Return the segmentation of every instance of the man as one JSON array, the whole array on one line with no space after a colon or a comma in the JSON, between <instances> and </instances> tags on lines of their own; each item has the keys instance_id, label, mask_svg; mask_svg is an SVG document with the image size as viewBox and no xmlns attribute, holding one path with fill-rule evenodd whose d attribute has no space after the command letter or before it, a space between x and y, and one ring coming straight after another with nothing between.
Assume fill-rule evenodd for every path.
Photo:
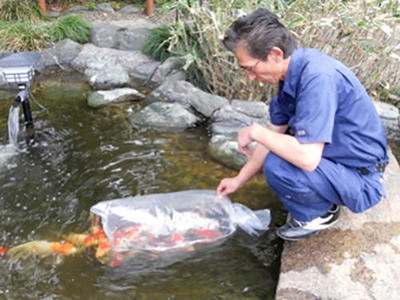
<instances>
[{"instance_id":1,"label":"man","mask_svg":"<svg viewBox=\"0 0 400 300\"><path fill-rule=\"evenodd\" d=\"M227 49L233 52L241 68L245 70L249 79L279 85L278 94L271 100L270 107L271 126L265 128L257 124L242 129L238 135L238 144L241 151L251 156L236 177L223 179L216 190L222 196L232 193L245 184L262 167L269 185L279 197L290 214L287 223L277 230L277 235L286 240L296 240L308 237L334 224L338 220L342 204L357 213L362 212L379 202L385 193L382 183L384 169L388 162L386 136L381 122L372 102L361 84L352 72L340 62L313 49L298 48L291 34L279 21L276 15L265 9L258 9L252 13L235 21L226 32L224 43ZM254 141L258 144L252 153L247 146Z\"/></svg>"}]
</instances>

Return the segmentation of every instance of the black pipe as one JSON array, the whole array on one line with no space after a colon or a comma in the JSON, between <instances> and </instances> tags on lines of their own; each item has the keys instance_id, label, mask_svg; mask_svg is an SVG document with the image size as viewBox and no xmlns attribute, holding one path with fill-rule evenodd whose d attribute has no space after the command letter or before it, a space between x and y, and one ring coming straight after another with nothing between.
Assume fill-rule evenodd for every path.
<instances>
[{"instance_id":1,"label":"black pipe","mask_svg":"<svg viewBox=\"0 0 400 300\"><path fill-rule=\"evenodd\" d=\"M25 124L26 128L33 128L33 123L31 111L28 97L28 93L26 89L24 87L20 87L20 90L16 97L15 101L13 102L12 106L15 107L22 103L24 116L25 118Z\"/></svg>"},{"instance_id":2,"label":"black pipe","mask_svg":"<svg viewBox=\"0 0 400 300\"><path fill-rule=\"evenodd\" d=\"M22 103L24 116L25 118L25 124L26 128L33 128L33 123L31 111L29 101L27 97L26 97Z\"/></svg>"}]
</instances>

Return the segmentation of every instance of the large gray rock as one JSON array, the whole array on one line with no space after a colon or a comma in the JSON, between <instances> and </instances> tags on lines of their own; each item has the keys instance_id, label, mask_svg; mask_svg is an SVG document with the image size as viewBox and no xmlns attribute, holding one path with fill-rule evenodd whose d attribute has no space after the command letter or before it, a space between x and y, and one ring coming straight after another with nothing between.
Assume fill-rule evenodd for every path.
<instances>
[{"instance_id":1,"label":"large gray rock","mask_svg":"<svg viewBox=\"0 0 400 300\"><path fill-rule=\"evenodd\" d=\"M96 10L99 11L106 13L110 13L110 14L114 13L114 10L111 4L109 3L100 3L96 5Z\"/></svg>"},{"instance_id":2,"label":"large gray rock","mask_svg":"<svg viewBox=\"0 0 400 300\"><path fill-rule=\"evenodd\" d=\"M135 51L126 51L97 47L92 44L85 44L82 50L75 59L71 63L72 67L78 71L85 74L88 80L92 85L94 89L111 89L129 85L130 79L128 74L140 65L151 61L151 59L142 53Z\"/></svg>"},{"instance_id":3,"label":"large gray rock","mask_svg":"<svg viewBox=\"0 0 400 300\"><path fill-rule=\"evenodd\" d=\"M180 103L186 106L190 106L205 117L207 118L211 116L213 112L220 108L229 103L225 98L207 93L195 87L188 82L184 81L167 81L151 93L150 93L146 99L148 101L160 101L175 102Z\"/></svg>"},{"instance_id":4,"label":"large gray rock","mask_svg":"<svg viewBox=\"0 0 400 300\"><path fill-rule=\"evenodd\" d=\"M268 106L262 102L236 100L231 103L233 104L228 104L222 107L214 112L211 117L212 121L217 122L221 122L232 121L234 120L247 126L257 123L263 126L267 126L269 123L269 119Z\"/></svg>"},{"instance_id":5,"label":"large gray rock","mask_svg":"<svg viewBox=\"0 0 400 300\"><path fill-rule=\"evenodd\" d=\"M145 19L140 18L134 21L115 21L110 23L96 22L91 27L91 42L95 45L99 47L114 48L124 50L141 50L148 38L149 30L159 25Z\"/></svg>"},{"instance_id":6,"label":"large gray rock","mask_svg":"<svg viewBox=\"0 0 400 300\"><path fill-rule=\"evenodd\" d=\"M35 67L37 70L41 71L46 68L56 66L62 68L66 67L68 68L72 61L79 53L82 49L82 45L73 41L69 39L65 39L55 44L53 47L45 49L41 52L41 56Z\"/></svg>"},{"instance_id":7,"label":"large gray rock","mask_svg":"<svg viewBox=\"0 0 400 300\"><path fill-rule=\"evenodd\" d=\"M109 24L103 23L95 23L90 26L91 35L91 43L97 46L97 47L108 48L117 48L118 42L117 32L120 27L116 25Z\"/></svg>"},{"instance_id":8,"label":"large gray rock","mask_svg":"<svg viewBox=\"0 0 400 300\"><path fill-rule=\"evenodd\" d=\"M155 89L163 83L167 81L177 81L186 79L186 75L181 69L183 63L181 59L174 57L170 57L162 63L158 62L151 62L140 66L136 68L133 72L129 74L131 78L131 85L135 87L144 87L150 89Z\"/></svg>"},{"instance_id":9,"label":"large gray rock","mask_svg":"<svg viewBox=\"0 0 400 300\"><path fill-rule=\"evenodd\" d=\"M211 156L217 161L228 167L238 170L247 162L248 158L249 157L242 153L238 149L238 144L236 139L222 135L214 135L209 142L208 147L208 151Z\"/></svg>"},{"instance_id":10,"label":"large gray rock","mask_svg":"<svg viewBox=\"0 0 400 300\"><path fill-rule=\"evenodd\" d=\"M147 127L151 127L160 131L179 131L195 126L199 119L192 113L179 103L173 103L155 102L150 104L140 111L132 114L127 117L130 123L134 128Z\"/></svg>"},{"instance_id":11,"label":"large gray rock","mask_svg":"<svg viewBox=\"0 0 400 300\"><path fill-rule=\"evenodd\" d=\"M128 27L126 28L121 28L117 30L117 33L116 38L118 42L117 47L118 49L125 50L141 50L145 44L148 38L149 34L149 28L134 28Z\"/></svg>"},{"instance_id":12,"label":"large gray rock","mask_svg":"<svg viewBox=\"0 0 400 300\"><path fill-rule=\"evenodd\" d=\"M340 222L330 229L325 230L314 236L303 241L295 242L285 242L281 260L281 271L275 299L366 299L400 299L400 184L400 168L394 156L390 153L391 161L385 173L384 183L388 196L374 207L361 214L354 214L344 208Z\"/></svg>"},{"instance_id":13,"label":"large gray rock","mask_svg":"<svg viewBox=\"0 0 400 300\"><path fill-rule=\"evenodd\" d=\"M134 89L126 88L122 88L120 89L116 89L108 91L97 91L90 94L88 98L88 105L91 107L96 108L104 106L112 103L116 103L133 100L140 100L144 98L144 95Z\"/></svg>"},{"instance_id":14,"label":"large gray rock","mask_svg":"<svg viewBox=\"0 0 400 300\"><path fill-rule=\"evenodd\" d=\"M236 120L226 120L224 121L211 123L210 128L211 126L211 133L213 136L216 135L223 135L227 137L236 138L238 134L241 129L247 126L247 125L242 122L240 122Z\"/></svg>"},{"instance_id":15,"label":"large gray rock","mask_svg":"<svg viewBox=\"0 0 400 300\"><path fill-rule=\"evenodd\" d=\"M374 105L381 119L386 131L388 139L393 140L398 140L400 139L399 116L399 109L395 106L388 103L381 102L377 101L373 101Z\"/></svg>"},{"instance_id":16,"label":"large gray rock","mask_svg":"<svg viewBox=\"0 0 400 300\"><path fill-rule=\"evenodd\" d=\"M267 127L269 123L269 119L268 106L263 102L235 100L231 104L227 104L214 112L211 117L212 122L211 125L211 135L224 135L230 137L236 137L238 132L243 128L251 125L255 123L259 124L265 127Z\"/></svg>"}]
</instances>

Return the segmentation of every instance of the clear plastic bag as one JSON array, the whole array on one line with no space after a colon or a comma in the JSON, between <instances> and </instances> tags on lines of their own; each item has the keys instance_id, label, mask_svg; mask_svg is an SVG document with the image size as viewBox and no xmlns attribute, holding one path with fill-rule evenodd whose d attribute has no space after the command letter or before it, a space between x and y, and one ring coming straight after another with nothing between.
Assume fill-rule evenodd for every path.
<instances>
[{"instance_id":1,"label":"clear plastic bag","mask_svg":"<svg viewBox=\"0 0 400 300\"><path fill-rule=\"evenodd\" d=\"M228 197L218 197L215 191L207 190L190 190L180 192L148 195L124 198L101 202L90 208L93 213L101 217L103 228L114 251L123 252L133 250L159 252L167 251L172 249L189 247L197 243L210 243L231 235L239 226L250 235L258 235L258 231L267 230L270 222L270 213L268 209L253 211L240 203L232 203Z\"/></svg>"}]
</instances>

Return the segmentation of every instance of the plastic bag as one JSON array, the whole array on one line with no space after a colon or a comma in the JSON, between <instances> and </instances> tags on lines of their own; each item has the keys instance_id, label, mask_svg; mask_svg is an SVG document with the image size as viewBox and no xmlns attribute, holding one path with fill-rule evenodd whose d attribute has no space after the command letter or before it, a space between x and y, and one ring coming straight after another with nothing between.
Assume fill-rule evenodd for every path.
<instances>
[{"instance_id":1,"label":"plastic bag","mask_svg":"<svg viewBox=\"0 0 400 300\"><path fill-rule=\"evenodd\" d=\"M239 226L250 235L258 235L258 231L267 229L270 222L270 213L268 209L253 211L241 204L231 202L229 198L217 196L216 191L206 190L190 190L180 192L148 195L124 198L101 202L90 208L93 213L101 217L103 228L114 251L121 252L133 250L142 250L156 252L162 252L177 248L185 248L197 243L210 243L231 235Z\"/></svg>"}]
</instances>

